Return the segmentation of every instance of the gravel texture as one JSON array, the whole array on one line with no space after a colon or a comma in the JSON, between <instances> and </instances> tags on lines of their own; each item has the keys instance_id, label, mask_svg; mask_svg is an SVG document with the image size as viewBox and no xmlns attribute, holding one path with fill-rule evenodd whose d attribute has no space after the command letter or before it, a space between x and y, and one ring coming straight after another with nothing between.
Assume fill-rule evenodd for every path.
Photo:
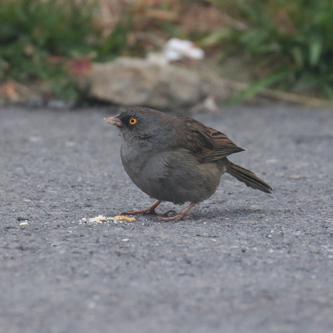
<instances>
[{"instance_id":1,"label":"gravel texture","mask_svg":"<svg viewBox=\"0 0 333 333\"><path fill-rule=\"evenodd\" d=\"M197 206L190 212L193 219L176 223L156 222L153 218L137 217L135 222L88 222L89 218L101 215L112 217L126 210L146 208L154 202L133 185L124 171L119 157L120 141L116 128L103 122L103 118L115 114L115 110L91 109L77 111L13 108L0 108L0 332L115 332L119 333L192 332L254 333L279 332L333 332L333 111L276 106L255 108L241 107L226 109L219 114L197 114L194 118L225 133L238 145L247 151L231 156L231 160L255 172L274 188L274 195L267 195L249 188L228 175L223 175L220 187L213 197ZM164 202L158 210L181 209L172 204Z\"/></svg>"}]
</instances>

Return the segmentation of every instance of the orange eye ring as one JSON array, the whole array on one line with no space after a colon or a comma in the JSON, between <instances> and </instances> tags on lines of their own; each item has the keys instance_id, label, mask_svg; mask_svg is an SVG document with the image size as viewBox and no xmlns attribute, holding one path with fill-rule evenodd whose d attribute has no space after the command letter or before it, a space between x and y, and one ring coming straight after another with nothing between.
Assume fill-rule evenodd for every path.
<instances>
[{"instance_id":1,"label":"orange eye ring","mask_svg":"<svg viewBox=\"0 0 333 333\"><path fill-rule=\"evenodd\" d=\"M137 119L135 118L130 118L129 120L129 124L133 125L137 123Z\"/></svg>"}]
</instances>

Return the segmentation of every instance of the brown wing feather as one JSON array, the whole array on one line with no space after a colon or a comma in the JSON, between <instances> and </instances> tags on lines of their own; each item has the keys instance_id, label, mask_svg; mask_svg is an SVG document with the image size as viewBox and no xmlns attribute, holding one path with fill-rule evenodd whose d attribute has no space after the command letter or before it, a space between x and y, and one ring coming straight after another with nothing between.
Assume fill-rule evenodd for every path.
<instances>
[{"instance_id":1,"label":"brown wing feather","mask_svg":"<svg viewBox=\"0 0 333 333\"><path fill-rule=\"evenodd\" d=\"M180 119L179 133L174 144L176 146L180 146L193 152L197 158L202 163L211 162L216 161L234 153L245 150L236 145L224 134L218 131L208 127L197 121L184 117L179 117Z\"/></svg>"},{"instance_id":2,"label":"brown wing feather","mask_svg":"<svg viewBox=\"0 0 333 333\"><path fill-rule=\"evenodd\" d=\"M212 141L214 146L214 149L210 154L206 156L204 162L213 161L215 161L225 157L234 153L244 151L244 149L239 147L235 144L224 134L214 129L210 128L207 129L210 131Z\"/></svg>"}]
</instances>

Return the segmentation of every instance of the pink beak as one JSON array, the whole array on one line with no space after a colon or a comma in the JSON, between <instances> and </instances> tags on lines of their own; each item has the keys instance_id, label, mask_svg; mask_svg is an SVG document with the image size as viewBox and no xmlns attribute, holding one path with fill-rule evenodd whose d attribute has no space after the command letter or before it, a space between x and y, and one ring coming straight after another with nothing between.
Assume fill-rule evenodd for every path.
<instances>
[{"instance_id":1,"label":"pink beak","mask_svg":"<svg viewBox=\"0 0 333 333\"><path fill-rule=\"evenodd\" d=\"M113 125L118 126L116 127L121 127L123 125L120 119L116 117L114 117L104 118L104 121Z\"/></svg>"}]
</instances>

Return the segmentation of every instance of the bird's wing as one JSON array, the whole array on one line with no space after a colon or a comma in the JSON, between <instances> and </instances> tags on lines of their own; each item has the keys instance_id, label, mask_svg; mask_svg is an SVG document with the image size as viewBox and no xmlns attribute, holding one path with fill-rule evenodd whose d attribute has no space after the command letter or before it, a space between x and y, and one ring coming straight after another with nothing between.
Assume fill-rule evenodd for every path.
<instances>
[{"instance_id":1,"label":"bird's wing","mask_svg":"<svg viewBox=\"0 0 333 333\"><path fill-rule=\"evenodd\" d=\"M239 147L235 144L224 134L214 129L210 128L207 129L211 132L210 133L211 139L214 145L214 149L210 154L205 157L205 162L211 161L215 161L232 154L235 153L239 152L244 151L244 149L240 147Z\"/></svg>"},{"instance_id":2,"label":"bird's wing","mask_svg":"<svg viewBox=\"0 0 333 333\"><path fill-rule=\"evenodd\" d=\"M216 161L234 153L245 150L236 145L224 134L218 131L208 127L195 120L184 117L179 117L181 121L182 125L174 143L176 146L188 149L194 154L199 161L203 163Z\"/></svg>"}]
</instances>

